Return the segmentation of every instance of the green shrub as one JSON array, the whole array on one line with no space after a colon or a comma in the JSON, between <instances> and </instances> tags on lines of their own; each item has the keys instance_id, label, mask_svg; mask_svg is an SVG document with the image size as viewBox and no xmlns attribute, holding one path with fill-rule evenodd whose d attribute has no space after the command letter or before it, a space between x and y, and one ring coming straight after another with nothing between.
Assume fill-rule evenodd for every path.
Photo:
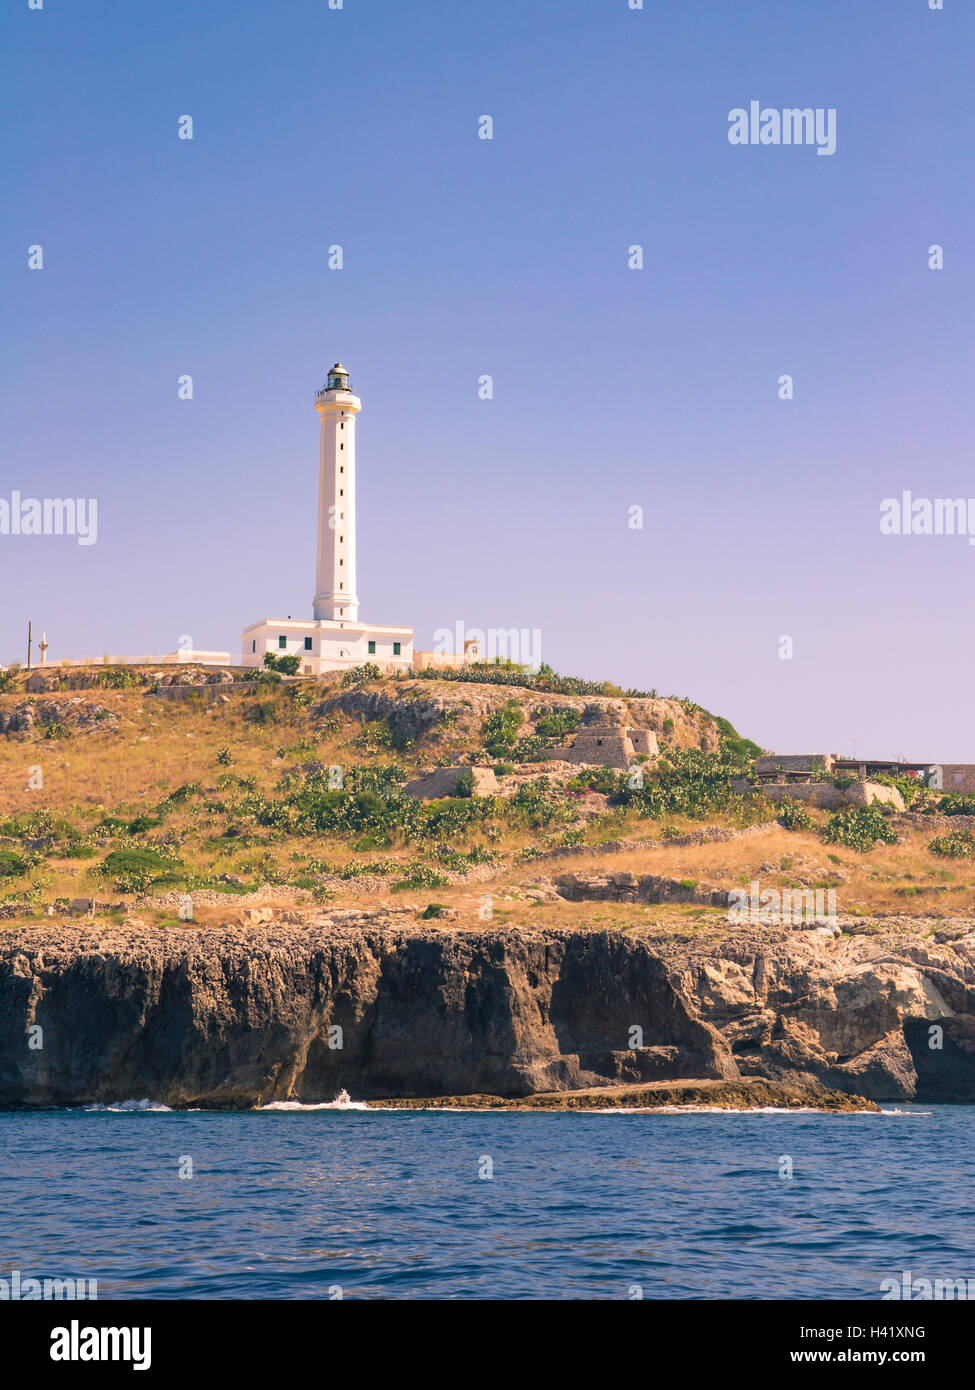
<instances>
[{"instance_id":1,"label":"green shrub","mask_svg":"<svg viewBox=\"0 0 975 1390\"><path fill-rule=\"evenodd\" d=\"M400 866L396 860L390 859L381 859L374 861L366 861L358 860L352 861L341 870L339 874L340 878L347 881L366 876L378 876L387 875L399 870Z\"/></svg>"},{"instance_id":2,"label":"green shrub","mask_svg":"<svg viewBox=\"0 0 975 1390\"><path fill-rule=\"evenodd\" d=\"M406 877L393 885L394 890L402 890L445 887L449 885L449 879L429 866L421 863L410 866Z\"/></svg>"},{"instance_id":3,"label":"green shrub","mask_svg":"<svg viewBox=\"0 0 975 1390\"><path fill-rule=\"evenodd\" d=\"M631 787L625 775L619 779L619 786L610 799L610 805L633 806L641 815L658 820L670 815L683 815L699 821L716 812L743 812L746 806L743 797L734 790L733 781L741 775L741 768L721 754L689 749L670 749L658 761L641 786Z\"/></svg>"},{"instance_id":4,"label":"green shrub","mask_svg":"<svg viewBox=\"0 0 975 1390\"><path fill-rule=\"evenodd\" d=\"M474 774L472 769L465 769L458 776L456 780L453 794L457 797L473 797L475 790L475 783Z\"/></svg>"},{"instance_id":5,"label":"green shrub","mask_svg":"<svg viewBox=\"0 0 975 1390\"><path fill-rule=\"evenodd\" d=\"M813 824L813 820L805 806L793 799L787 797L780 804L777 820L782 827L790 831L801 831L810 829Z\"/></svg>"},{"instance_id":6,"label":"green shrub","mask_svg":"<svg viewBox=\"0 0 975 1390\"><path fill-rule=\"evenodd\" d=\"M218 765L227 767L232 766L234 761L231 750L226 747L222 747L216 751L215 759Z\"/></svg>"},{"instance_id":7,"label":"green shrub","mask_svg":"<svg viewBox=\"0 0 975 1390\"><path fill-rule=\"evenodd\" d=\"M950 816L957 815L975 815L975 796L970 795L946 794L941 799L938 809L940 813Z\"/></svg>"},{"instance_id":8,"label":"green shrub","mask_svg":"<svg viewBox=\"0 0 975 1390\"><path fill-rule=\"evenodd\" d=\"M97 684L103 688L118 689L128 689L137 686L140 682L138 674L123 666L98 673Z\"/></svg>"},{"instance_id":9,"label":"green shrub","mask_svg":"<svg viewBox=\"0 0 975 1390\"><path fill-rule=\"evenodd\" d=\"M354 746L363 751L381 751L392 748L393 740L391 731L384 719L370 720L363 724L362 728L352 741Z\"/></svg>"},{"instance_id":10,"label":"green shrub","mask_svg":"<svg viewBox=\"0 0 975 1390\"><path fill-rule=\"evenodd\" d=\"M491 713L484 722L482 736L484 748L492 758L502 758L513 751L517 740L517 731L524 718L523 707L518 701L510 700L502 708Z\"/></svg>"},{"instance_id":11,"label":"green shrub","mask_svg":"<svg viewBox=\"0 0 975 1390\"><path fill-rule=\"evenodd\" d=\"M546 760L545 750L549 745L550 741L537 735L529 735L523 739L519 740L511 752L511 757L518 763L542 762Z\"/></svg>"},{"instance_id":12,"label":"green shrub","mask_svg":"<svg viewBox=\"0 0 975 1390\"><path fill-rule=\"evenodd\" d=\"M572 707L564 710L542 715L537 720L535 726L535 732L538 737L549 740L557 740L569 734L576 732L580 721L580 712Z\"/></svg>"},{"instance_id":13,"label":"green shrub","mask_svg":"<svg viewBox=\"0 0 975 1390\"><path fill-rule=\"evenodd\" d=\"M515 769L514 765L509 763L502 762L494 765L493 770L496 777L501 777L510 775L514 773Z\"/></svg>"},{"instance_id":14,"label":"green shrub","mask_svg":"<svg viewBox=\"0 0 975 1390\"><path fill-rule=\"evenodd\" d=\"M889 845L897 843L897 836L882 808L874 806L856 807L833 814L829 819L823 833L824 842L839 844L863 852L871 851L879 841Z\"/></svg>"},{"instance_id":15,"label":"green shrub","mask_svg":"<svg viewBox=\"0 0 975 1390\"><path fill-rule=\"evenodd\" d=\"M156 828L162 824L162 820L158 817L144 816L135 817L128 825L128 832L133 835L141 834L150 829Z\"/></svg>"},{"instance_id":16,"label":"green shrub","mask_svg":"<svg viewBox=\"0 0 975 1390\"><path fill-rule=\"evenodd\" d=\"M19 875L25 872L28 866L27 860L13 851L5 849L0 849L0 877L11 877Z\"/></svg>"},{"instance_id":17,"label":"green shrub","mask_svg":"<svg viewBox=\"0 0 975 1390\"><path fill-rule=\"evenodd\" d=\"M341 681L341 687L360 686L372 681L381 679L382 672L376 663L368 662L351 669L343 674Z\"/></svg>"},{"instance_id":18,"label":"green shrub","mask_svg":"<svg viewBox=\"0 0 975 1390\"><path fill-rule=\"evenodd\" d=\"M275 669L283 675L292 676L297 675L301 662L301 657L296 654L291 654L278 657Z\"/></svg>"},{"instance_id":19,"label":"green shrub","mask_svg":"<svg viewBox=\"0 0 975 1390\"><path fill-rule=\"evenodd\" d=\"M596 767L585 769L565 783L566 789L569 793L581 794L589 790L608 795L617 790L621 782L621 776L608 767Z\"/></svg>"},{"instance_id":20,"label":"green shrub","mask_svg":"<svg viewBox=\"0 0 975 1390\"><path fill-rule=\"evenodd\" d=\"M151 847L115 849L106 858L100 867L101 874L115 879L115 885L121 892L142 892L161 879L185 872L184 867L177 859L167 857Z\"/></svg>"},{"instance_id":21,"label":"green shrub","mask_svg":"<svg viewBox=\"0 0 975 1390\"><path fill-rule=\"evenodd\" d=\"M975 856L975 838L970 831L960 830L933 839L929 842L927 847L929 851L944 857L958 858Z\"/></svg>"},{"instance_id":22,"label":"green shrub","mask_svg":"<svg viewBox=\"0 0 975 1390\"><path fill-rule=\"evenodd\" d=\"M894 774L877 773L872 776L871 780L894 788L900 792L906 809L923 810L926 805L933 801L934 794L923 779Z\"/></svg>"},{"instance_id":23,"label":"green shrub","mask_svg":"<svg viewBox=\"0 0 975 1390\"><path fill-rule=\"evenodd\" d=\"M421 920L428 920L442 917L447 910L445 905L437 903L430 903L425 909L421 915Z\"/></svg>"}]
</instances>

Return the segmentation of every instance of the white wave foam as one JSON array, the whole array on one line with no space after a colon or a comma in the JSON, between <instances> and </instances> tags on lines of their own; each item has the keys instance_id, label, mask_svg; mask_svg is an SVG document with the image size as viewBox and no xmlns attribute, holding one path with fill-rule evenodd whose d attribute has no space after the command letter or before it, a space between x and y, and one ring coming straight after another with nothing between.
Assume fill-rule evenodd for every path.
<instances>
[{"instance_id":1,"label":"white wave foam","mask_svg":"<svg viewBox=\"0 0 975 1390\"><path fill-rule=\"evenodd\" d=\"M304 1103L289 1101L272 1102L256 1108L262 1111L293 1111L352 1110L363 1111L370 1108L363 1102L356 1102L352 1100L348 1092L342 1089L332 1102Z\"/></svg>"},{"instance_id":2,"label":"white wave foam","mask_svg":"<svg viewBox=\"0 0 975 1390\"><path fill-rule=\"evenodd\" d=\"M93 1104L83 1108L88 1112L102 1112L123 1113L146 1112L161 1112L172 1113L171 1108L163 1104L147 1098L139 1100L132 1099L106 1104Z\"/></svg>"}]
</instances>

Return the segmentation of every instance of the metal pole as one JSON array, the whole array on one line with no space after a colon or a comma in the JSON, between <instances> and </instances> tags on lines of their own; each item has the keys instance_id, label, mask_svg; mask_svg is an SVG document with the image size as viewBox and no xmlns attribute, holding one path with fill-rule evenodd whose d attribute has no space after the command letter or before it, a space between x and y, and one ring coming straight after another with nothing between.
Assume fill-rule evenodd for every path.
<instances>
[{"instance_id":1,"label":"metal pole","mask_svg":"<svg viewBox=\"0 0 975 1390\"><path fill-rule=\"evenodd\" d=\"M31 669L32 637L32 624L29 620L28 627L28 638L27 661L27 670Z\"/></svg>"}]
</instances>

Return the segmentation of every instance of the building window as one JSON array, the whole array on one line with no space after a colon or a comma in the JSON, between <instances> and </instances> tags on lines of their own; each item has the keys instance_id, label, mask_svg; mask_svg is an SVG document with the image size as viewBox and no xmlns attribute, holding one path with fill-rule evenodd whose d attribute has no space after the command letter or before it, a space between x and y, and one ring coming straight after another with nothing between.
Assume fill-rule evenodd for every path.
<instances>
[{"instance_id":1,"label":"building window","mask_svg":"<svg viewBox=\"0 0 975 1390\"><path fill-rule=\"evenodd\" d=\"M312 651L312 638L307 635L304 639L304 651Z\"/></svg>"},{"instance_id":2,"label":"building window","mask_svg":"<svg viewBox=\"0 0 975 1390\"><path fill-rule=\"evenodd\" d=\"M401 653L401 643L394 640L393 647L393 655L398 657Z\"/></svg>"},{"instance_id":3,"label":"building window","mask_svg":"<svg viewBox=\"0 0 975 1390\"><path fill-rule=\"evenodd\" d=\"M256 639L255 639L253 640L252 641L252 653L256 653Z\"/></svg>"},{"instance_id":4,"label":"building window","mask_svg":"<svg viewBox=\"0 0 975 1390\"><path fill-rule=\"evenodd\" d=\"M306 675L310 675L312 673L311 666L306 664L303 669L303 673Z\"/></svg>"},{"instance_id":5,"label":"building window","mask_svg":"<svg viewBox=\"0 0 975 1390\"><path fill-rule=\"evenodd\" d=\"M287 645L287 637L282 635L278 637L278 649L286 649Z\"/></svg>"},{"instance_id":6,"label":"building window","mask_svg":"<svg viewBox=\"0 0 975 1390\"><path fill-rule=\"evenodd\" d=\"M376 651L376 642L373 640L369 640L367 646L368 644L368 654L374 655Z\"/></svg>"},{"instance_id":7,"label":"building window","mask_svg":"<svg viewBox=\"0 0 975 1390\"><path fill-rule=\"evenodd\" d=\"M344 442L343 442L341 443L340 444L340 450L344 450Z\"/></svg>"},{"instance_id":8,"label":"building window","mask_svg":"<svg viewBox=\"0 0 975 1390\"><path fill-rule=\"evenodd\" d=\"M339 560L339 562L340 566L344 565L344 561L341 557Z\"/></svg>"}]
</instances>

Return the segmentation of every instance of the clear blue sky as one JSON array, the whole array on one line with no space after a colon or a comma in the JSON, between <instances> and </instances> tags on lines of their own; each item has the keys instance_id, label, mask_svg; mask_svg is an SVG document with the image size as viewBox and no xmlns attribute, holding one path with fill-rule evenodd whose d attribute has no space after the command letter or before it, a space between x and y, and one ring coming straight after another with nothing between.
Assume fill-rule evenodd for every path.
<instances>
[{"instance_id":1,"label":"clear blue sky","mask_svg":"<svg viewBox=\"0 0 975 1390\"><path fill-rule=\"evenodd\" d=\"M2 13L3 202L0 253L4 314L0 494L97 497L100 539L88 549L65 537L0 537L0 659L22 658L27 617L48 633L52 656L171 650L183 633L200 646L239 650L240 628L259 617L312 612L317 472L315 392L332 360L343 359L359 392L359 589L363 619L415 625L420 647L442 626L541 628L543 659L564 671L692 697L771 749L973 761L975 550L963 537L882 537L878 504L887 495L973 496L973 4L954 0L932 13L926 0L682 0L629 11L626 0L349 0L336 12L322 0L85 0L6 3ZM727 113L755 99L770 107L836 107L838 149L730 146ZM329 244L344 246L345 269L327 270ZM945 246L945 270L927 269L931 243ZM193 374L195 400L176 398L180 374ZM477 399L480 374L495 377L495 400ZM780 374L795 377L795 400L778 400ZM626 268L632 243L645 247L645 270ZM477 139L479 115L494 117L494 141ZM44 246L44 270L26 269L31 244ZM176 139L180 115L193 116L194 140ZM645 508L644 530L628 529L630 506ZM779 660L780 635L794 638L794 660Z\"/></svg>"}]
</instances>

